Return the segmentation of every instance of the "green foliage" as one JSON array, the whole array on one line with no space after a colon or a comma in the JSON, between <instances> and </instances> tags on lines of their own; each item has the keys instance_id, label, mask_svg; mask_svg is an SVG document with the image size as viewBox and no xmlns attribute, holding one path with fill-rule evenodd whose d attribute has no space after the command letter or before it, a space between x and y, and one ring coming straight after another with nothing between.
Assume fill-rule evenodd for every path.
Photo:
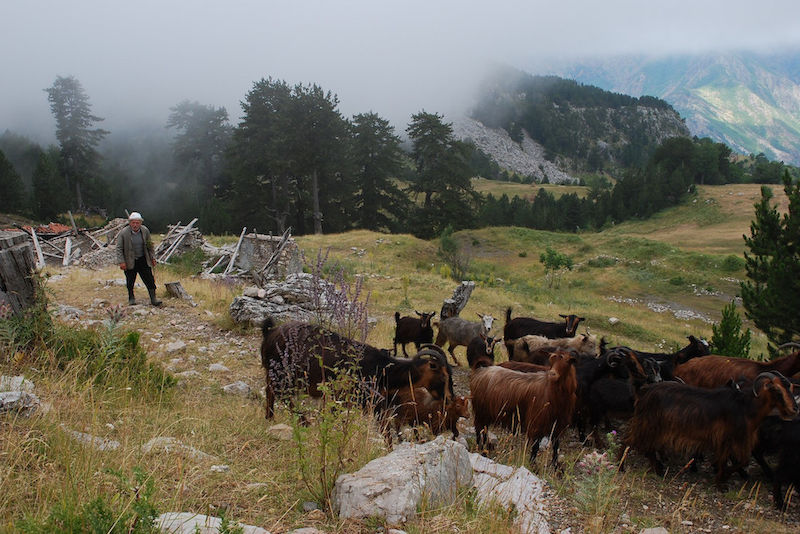
<instances>
[{"instance_id":1,"label":"green foliage","mask_svg":"<svg viewBox=\"0 0 800 534\"><path fill-rule=\"evenodd\" d=\"M755 217L750 226L751 235L746 237L745 268L748 280L741 283L741 294L747 317L754 322L755 326L765 333L772 344L777 345L797 340L800 335L800 316L796 313L800 302L800 184L792 183L787 171L784 175L784 191L789 200L789 212L782 216L778 212L776 207L771 204L772 194L768 187L762 187L761 200L755 206Z\"/></svg>"},{"instance_id":2,"label":"green foliage","mask_svg":"<svg viewBox=\"0 0 800 534\"><path fill-rule=\"evenodd\" d=\"M122 332L117 328L119 320L125 315L125 309L118 305L108 308L109 317L102 329L82 329L54 322L47 309L47 301L44 290L39 289L35 304L20 314L0 321L0 346L9 354L26 353L38 365L53 365L59 369L73 368L81 380L90 381L97 385L116 385L133 388L139 393L158 393L174 385L177 381L158 365L148 362L144 350L139 343L140 334L134 331Z\"/></svg>"},{"instance_id":3,"label":"green foliage","mask_svg":"<svg viewBox=\"0 0 800 534\"><path fill-rule=\"evenodd\" d=\"M551 247L547 247L544 253L540 254L540 262L545 266L545 276L548 283L548 287L552 287L555 281L555 287L560 287L560 280L561 276L565 271L572 270L573 265L573 261L571 257L565 254L558 252Z\"/></svg>"},{"instance_id":4,"label":"green foliage","mask_svg":"<svg viewBox=\"0 0 800 534\"><path fill-rule=\"evenodd\" d=\"M425 221L425 224L416 224L410 229L417 237L428 238L441 233L448 226L452 226L456 229L467 227L474 218L475 206L478 198L472 187L471 179L472 175L468 162L470 148L466 144L455 139L453 133L452 125L444 122L442 115L427 113L423 111L412 116L407 132L412 143L412 156L416 170L410 178L409 192L415 195L422 195L422 206L417 209L413 219L417 221Z\"/></svg>"},{"instance_id":5,"label":"green foliage","mask_svg":"<svg viewBox=\"0 0 800 534\"><path fill-rule=\"evenodd\" d=\"M11 163L6 157L2 150L0 150L0 212L15 213L23 213L26 207L25 188L21 178Z\"/></svg>"},{"instance_id":6,"label":"green foliage","mask_svg":"<svg viewBox=\"0 0 800 534\"><path fill-rule=\"evenodd\" d=\"M75 502L72 492L64 493L60 501L54 505L44 520L27 517L17 522L13 527L26 534L49 534L55 532L67 534L147 534L160 532L155 525L158 513L153 503L154 485L151 478L140 468L134 467L133 472L134 481L130 482L127 476L120 472L112 470L105 471L117 480L116 492L111 495L100 495L88 503L82 504Z\"/></svg>"},{"instance_id":7,"label":"green foliage","mask_svg":"<svg viewBox=\"0 0 800 534\"><path fill-rule=\"evenodd\" d=\"M437 253L448 268L450 276L457 281L461 281L467 279L468 273L471 263L471 257L465 252L461 246L453 236L453 230L452 226L447 226L439 237L439 247Z\"/></svg>"},{"instance_id":8,"label":"green foliage","mask_svg":"<svg viewBox=\"0 0 800 534\"><path fill-rule=\"evenodd\" d=\"M174 255L169 258L169 268L178 276L185 277L194 275L203 271L203 263L206 259L203 250L199 248L195 248L178 255Z\"/></svg>"},{"instance_id":9,"label":"green foliage","mask_svg":"<svg viewBox=\"0 0 800 534\"><path fill-rule=\"evenodd\" d=\"M743 358L749 358L751 339L751 332L748 328L742 333L742 321L736 309L736 304L732 301L722 309L722 320L717 324L712 325L713 334L711 343L714 349L714 353L727 356Z\"/></svg>"}]
</instances>

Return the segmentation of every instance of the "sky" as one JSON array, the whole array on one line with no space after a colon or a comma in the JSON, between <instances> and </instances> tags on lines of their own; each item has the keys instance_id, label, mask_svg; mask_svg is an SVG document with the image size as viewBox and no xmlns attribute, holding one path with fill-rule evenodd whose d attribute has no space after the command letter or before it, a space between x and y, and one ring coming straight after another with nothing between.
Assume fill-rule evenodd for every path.
<instances>
[{"instance_id":1,"label":"sky","mask_svg":"<svg viewBox=\"0 0 800 534\"><path fill-rule=\"evenodd\" d=\"M0 33L0 133L8 129L42 142L53 141L54 123L44 89L51 86L57 76L74 76L81 82L91 101L93 113L106 119L100 126L111 131L165 124L171 107L184 100L226 108L234 125L240 119L242 100L257 80L270 77L295 83L315 83L337 95L344 116L373 111L392 121L401 133L414 113L422 110L454 115L469 107L473 86L487 63L499 62L529 71L538 61L624 54L660 55L734 51L770 51L800 46L800 3L796 0L676 0L655 2L644 0L455 0L396 1L370 0L219 0L2 0L3 29Z\"/></svg>"}]
</instances>

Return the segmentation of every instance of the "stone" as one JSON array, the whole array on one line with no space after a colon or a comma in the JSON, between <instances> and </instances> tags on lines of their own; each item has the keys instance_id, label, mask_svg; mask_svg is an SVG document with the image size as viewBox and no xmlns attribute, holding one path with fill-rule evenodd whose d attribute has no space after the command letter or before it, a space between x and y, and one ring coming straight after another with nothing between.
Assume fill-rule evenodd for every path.
<instances>
[{"instance_id":1,"label":"stone","mask_svg":"<svg viewBox=\"0 0 800 534\"><path fill-rule=\"evenodd\" d=\"M238 381L227 385L222 388L225 393L247 397L250 394L251 390L250 386L246 383L242 381Z\"/></svg>"},{"instance_id":2,"label":"stone","mask_svg":"<svg viewBox=\"0 0 800 534\"><path fill-rule=\"evenodd\" d=\"M650 527L652 528L648 528L641 530L639 534L669 534L669 532L666 528L662 527Z\"/></svg>"},{"instance_id":3,"label":"stone","mask_svg":"<svg viewBox=\"0 0 800 534\"><path fill-rule=\"evenodd\" d=\"M458 489L472 484L472 469L467 449L455 442L440 436L434 440L423 444L403 443L388 455L373 460L355 473L338 476L332 495L333 508L340 518L363 518L373 516L383 517L390 525L402 524L413 518L423 499L432 507L447 506L455 501Z\"/></svg>"},{"instance_id":4,"label":"stone","mask_svg":"<svg viewBox=\"0 0 800 534\"><path fill-rule=\"evenodd\" d=\"M85 313L78 308L67 305L59 304L55 313L59 317L66 319L78 319Z\"/></svg>"},{"instance_id":5,"label":"stone","mask_svg":"<svg viewBox=\"0 0 800 534\"><path fill-rule=\"evenodd\" d=\"M224 365L220 363L216 363L209 365L208 370L211 372L227 372L231 371Z\"/></svg>"},{"instance_id":6,"label":"stone","mask_svg":"<svg viewBox=\"0 0 800 534\"><path fill-rule=\"evenodd\" d=\"M7 392L0 392L0 414L7 413L15 413L24 417L28 417L37 410L40 405L40 401L36 395L23 391L11 391Z\"/></svg>"},{"instance_id":7,"label":"stone","mask_svg":"<svg viewBox=\"0 0 800 534\"><path fill-rule=\"evenodd\" d=\"M293 439L293 430L291 426L282 423L271 426L267 431L267 434L280 440L288 441Z\"/></svg>"},{"instance_id":8,"label":"stone","mask_svg":"<svg viewBox=\"0 0 800 534\"><path fill-rule=\"evenodd\" d=\"M217 517L189 512L169 512L160 515L156 518L155 523L156 527L163 533L174 534L219 534L222 520ZM238 524L241 529L242 534L270 534L270 532L260 527Z\"/></svg>"},{"instance_id":9,"label":"stone","mask_svg":"<svg viewBox=\"0 0 800 534\"><path fill-rule=\"evenodd\" d=\"M616 317L609 317L608 321L611 326L618 324L620 321L620 319Z\"/></svg>"},{"instance_id":10,"label":"stone","mask_svg":"<svg viewBox=\"0 0 800 534\"><path fill-rule=\"evenodd\" d=\"M180 340L179 340L166 344L165 349L167 353L173 353L179 351L183 349L187 346L186 343Z\"/></svg>"},{"instance_id":11,"label":"stone","mask_svg":"<svg viewBox=\"0 0 800 534\"><path fill-rule=\"evenodd\" d=\"M217 457L210 455L195 448L182 443L174 437L154 437L146 443L142 445L141 450L145 454L160 450L170 453L175 453L188 458L200 461L210 461L215 462L219 460Z\"/></svg>"},{"instance_id":12,"label":"stone","mask_svg":"<svg viewBox=\"0 0 800 534\"><path fill-rule=\"evenodd\" d=\"M225 473L230 471L230 467L228 465L222 464L220 465L213 465L209 468L211 472Z\"/></svg>"},{"instance_id":13,"label":"stone","mask_svg":"<svg viewBox=\"0 0 800 534\"><path fill-rule=\"evenodd\" d=\"M109 451L118 449L121 445L119 441L94 436L90 434L69 429L62 425L60 427L76 441L82 445L87 446L99 451Z\"/></svg>"},{"instance_id":14,"label":"stone","mask_svg":"<svg viewBox=\"0 0 800 534\"><path fill-rule=\"evenodd\" d=\"M1 375L0 378L0 392L4 391L8 392L12 391L33 393L34 389L34 384L32 381L25 379L24 375L12 376Z\"/></svg>"},{"instance_id":15,"label":"stone","mask_svg":"<svg viewBox=\"0 0 800 534\"><path fill-rule=\"evenodd\" d=\"M303 503L302 507L304 512L308 512L319 509L319 505L315 502L309 501L307 501Z\"/></svg>"},{"instance_id":16,"label":"stone","mask_svg":"<svg viewBox=\"0 0 800 534\"><path fill-rule=\"evenodd\" d=\"M255 286L249 286L243 289L242 295L247 297L256 298L261 298L263 297L259 297L259 288Z\"/></svg>"},{"instance_id":17,"label":"stone","mask_svg":"<svg viewBox=\"0 0 800 534\"><path fill-rule=\"evenodd\" d=\"M469 457L473 471L473 486L477 492L478 501L485 506L493 502L509 510L516 510L516 516L514 522L519 532L523 534L549 534L550 530L545 514L544 505L541 499L546 483L534 475L524 467L515 468L495 462L476 453L471 453Z\"/></svg>"},{"instance_id":18,"label":"stone","mask_svg":"<svg viewBox=\"0 0 800 534\"><path fill-rule=\"evenodd\" d=\"M292 530L287 534L325 534L324 531L320 531L319 529L312 527L306 527Z\"/></svg>"}]
</instances>

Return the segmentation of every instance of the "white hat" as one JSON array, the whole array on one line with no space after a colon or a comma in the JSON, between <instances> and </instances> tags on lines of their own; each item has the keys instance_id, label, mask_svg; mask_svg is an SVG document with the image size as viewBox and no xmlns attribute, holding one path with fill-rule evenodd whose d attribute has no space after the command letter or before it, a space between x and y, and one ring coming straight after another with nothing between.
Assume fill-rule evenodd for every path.
<instances>
[{"instance_id":1,"label":"white hat","mask_svg":"<svg viewBox=\"0 0 800 534\"><path fill-rule=\"evenodd\" d=\"M129 216L128 218L130 221L135 220L143 221L143 218L139 212L132 212Z\"/></svg>"}]
</instances>

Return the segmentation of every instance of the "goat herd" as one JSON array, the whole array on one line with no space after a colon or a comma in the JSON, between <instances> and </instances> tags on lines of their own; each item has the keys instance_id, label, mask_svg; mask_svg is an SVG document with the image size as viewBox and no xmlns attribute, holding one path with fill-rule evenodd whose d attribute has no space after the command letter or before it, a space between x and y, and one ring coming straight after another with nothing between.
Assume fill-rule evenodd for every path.
<instances>
[{"instance_id":1,"label":"goat herd","mask_svg":"<svg viewBox=\"0 0 800 534\"><path fill-rule=\"evenodd\" d=\"M478 449L486 451L488 427L492 425L526 434L532 461L537 454L541 438L548 437L552 444L552 463L557 463L559 440L565 429L573 424L581 441L592 435L596 447L605 447L599 425L609 426L611 420L628 419L621 437L623 446L646 456L655 472L663 476L667 454L689 459L693 471L706 453L713 457L718 485L736 470L745 477L744 468L753 456L773 483L773 494L777 508L784 508L783 486L800 485L800 420L795 392L800 393L800 351L766 362L712 355L707 342L689 335L689 345L673 353L650 353L623 346L610 347L590 333L576 335L582 317L561 314L561 322L547 322L525 317L512 318L508 308L502 338L490 336L494 318L479 314L480 323L453 316L439 321L435 345L433 341L433 313L417 313L417 317L395 315L394 354L354 340L318 326L301 322L288 322L277 327L270 318L263 324L262 364L266 372L266 418L272 418L277 395L291 400L291 394L303 388L312 397L320 396L319 384L349 368L360 384L353 393L365 404L373 406L389 440L390 420L398 431L403 424L428 425L435 434L449 429L458 437L457 419L468 416L471 403ZM452 369L443 346L457 365L454 347L466 346L470 374L470 398L454 396ZM494 348L502 341L509 360L495 365ZM779 465L774 471L764 458L776 453ZM410 358L406 352L406 344L414 342L417 352ZM398 343L406 358L397 357Z\"/></svg>"}]
</instances>

